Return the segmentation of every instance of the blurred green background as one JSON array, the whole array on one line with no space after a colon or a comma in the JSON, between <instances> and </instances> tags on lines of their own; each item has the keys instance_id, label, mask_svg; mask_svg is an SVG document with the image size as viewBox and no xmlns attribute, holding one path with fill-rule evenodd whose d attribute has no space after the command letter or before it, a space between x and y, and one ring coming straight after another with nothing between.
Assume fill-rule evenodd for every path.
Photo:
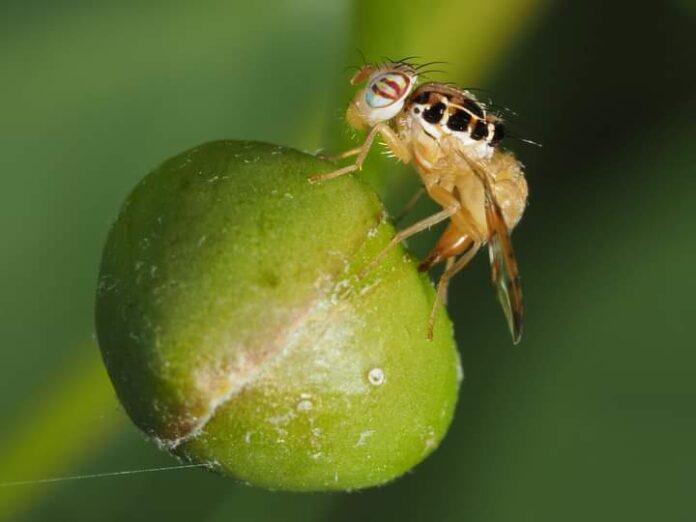
<instances>
[{"instance_id":1,"label":"blurred green background","mask_svg":"<svg viewBox=\"0 0 696 522\"><path fill-rule=\"evenodd\" d=\"M490 285L484 254L452 284L449 304L466 375L453 427L439 450L411 474L386 487L347 495L267 493L196 469L30 486L0 487L0 520L204 520L425 520L431 521L696 520L693 471L696 467L696 351L689 324L695 314L696 198L695 6L692 1L634 2L524 0L379 2L366 0L249 2L230 1L64 2L1 0L0 5L0 382L0 483L68 475L176 465L134 429L115 400L93 340L93 299L102 243L125 195L146 172L174 153L209 140L223 138L259 139L309 150L343 150L350 141L341 117L350 96L346 66L360 63L358 48L372 59L413 55L449 62L435 79L487 90L480 95L517 111L509 125L518 135L542 142L541 149L510 139L507 144L525 164L531 193L529 209L514 235L527 304L526 333L521 345L514 349ZM374 154L370 160L381 175L370 179L395 213L419 184L414 173ZM422 256L436 238L433 232L410 243ZM434 209L424 200L408 218L412 221Z\"/></svg>"}]
</instances>

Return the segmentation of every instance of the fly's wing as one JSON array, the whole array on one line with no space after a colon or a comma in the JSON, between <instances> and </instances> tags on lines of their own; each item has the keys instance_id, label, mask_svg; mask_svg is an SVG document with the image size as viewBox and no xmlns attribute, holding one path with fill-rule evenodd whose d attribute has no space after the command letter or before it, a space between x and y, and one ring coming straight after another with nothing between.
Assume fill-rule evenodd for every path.
<instances>
[{"instance_id":1,"label":"fly's wing","mask_svg":"<svg viewBox=\"0 0 696 522\"><path fill-rule=\"evenodd\" d=\"M487 175L483 167L466 156L461 150L457 149L459 153L482 183L484 187L485 197L485 212L490 236L488 242L492 276L492 281L496 288L499 300L505 314L514 344L520 341L523 328L523 303L517 263L514 254L509 232Z\"/></svg>"},{"instance_id":2,"label":"fly's wing","mask_svg":"<svg viewBox=\"0 0 696 522\"><path fill-rule=\"evenodd\" d=\"M486 216L490 234L489 243L489 251L492 275L492 280L497 289L498 297L506 317L514 344L520 343L523 327L523 303L518 268L508 230L499 207L494 199L486 205Z\"/></svg>"}]
</instances>

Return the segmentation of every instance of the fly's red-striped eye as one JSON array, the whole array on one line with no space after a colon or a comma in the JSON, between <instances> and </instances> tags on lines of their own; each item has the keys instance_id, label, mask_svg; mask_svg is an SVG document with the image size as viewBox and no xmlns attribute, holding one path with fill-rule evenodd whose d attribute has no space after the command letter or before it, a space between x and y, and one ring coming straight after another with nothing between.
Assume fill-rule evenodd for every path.
<instances>
[{"instance_id":1,"label":"fly's red-striped eye","mask_svg":"<svg viewBox=\"0 0 696 522\"><path fill-rule=\"evenodd\" d=\"M404 99L410 90L412 80L408 75L398 72L389 72L377 76L371 81L366 90L366 101L369 106L375 108L384 108Z\"/></svg>"}]
</instances>

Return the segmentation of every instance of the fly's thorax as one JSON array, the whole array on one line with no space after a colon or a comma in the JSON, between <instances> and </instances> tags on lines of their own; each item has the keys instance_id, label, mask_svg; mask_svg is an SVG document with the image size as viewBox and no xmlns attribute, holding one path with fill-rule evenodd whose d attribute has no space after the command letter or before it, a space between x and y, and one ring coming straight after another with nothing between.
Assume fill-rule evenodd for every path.
<instances>
[{"instance_id":1,"label":"fly's thorax","mask_svg":"<svg viewBox=\"0 0 696 522\"><path fill-rule=\"evenodd\" d=\"M455 137L466 150L471 158L477 160L490 158L504 135L504 126L500 119L486 111L485 106L477 101L474 96L466 91L448 85L433 83L425 83L415 90L405 105L404 110L413 121L414 126L420 126L433 140L440 141L449 136Z\"/></svg>"},{"instance_id":2,"label":"fly's thorax","mask_svg":"<svg viewBox=\"0 0 696 522\"><path fill-rule=\"evenodd\" d=\"M404 124L402 128L402 135L411 147L414 164L420 175L424 177L439 175L440 168L446 160L444 152L437 137L435 137L411 118L404 118Z\"/></svg>"},{"instance_id":3,"label":"fly's thorax","mask_svg":"<svg viewBox=\"0 0 696 522\"><path fill-rule=\"evenodd\" d=\"M469 158L479 161L488 159L497 151L484 143L474 142L464 144L457 138L449 134L438 132L437 128L431 130L421 125L405 112L405 117L397 122L404 121L399 127L401 138L409 143L413 156L414 165L424 180L436 178L439 180L459 175L463 172L468 173L470 168L458 157L457 149L466 154Z\"/></svg>"}]
</instances>

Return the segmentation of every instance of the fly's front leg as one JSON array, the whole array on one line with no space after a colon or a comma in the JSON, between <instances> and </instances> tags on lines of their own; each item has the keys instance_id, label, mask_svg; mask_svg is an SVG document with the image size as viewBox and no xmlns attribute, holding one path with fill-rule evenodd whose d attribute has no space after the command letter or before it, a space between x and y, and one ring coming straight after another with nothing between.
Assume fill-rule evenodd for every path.
<instances>
[{"instance_id":1,"label":"fly's front leg","mask_svg":"<svg viewBox=\"0 0 696 522\"><path fill-rule=\"evenodd\" d=\"M388 254L390 250L404 240L449 218L459 210L458 202L456 205L441 211L412 225L396 234L385 248L369 263L361 271L358 275L358 278L363 278L377 266L384 258Z\"/></svg>"},{"instance_id":2,"label":"fly's front leg","mask_svg":"<svg viewBox=\"0 0 696 522\"><path fill-rule=\"evenodd\" d=\"M329 180L361 169L369 151L377 135L380 134L387 145L397 158L406 163L410 158L410 152L407 146L403 143L395 132L386 123L379 123L370 130L363 144L359 147L345 152L341 156L346 157L358 154L356 161L353 165L347 166L325 174L315 175L309 178L311 182L317 182Z\"/></svg>"},{"instance_id":3,"label":"fly's front leg","mask_svg":"<svg viewBox=\"0 0 696 522\"><path fill-rule=\"evenodd\" d=\"M399 161L405 164L409 163L412 155L411 150L406 143L398 135L392 128L385 124L381 124L383 128L380 133L384 143Z\"/></svg>"},{"instance_id":4,"label":"fly's front leg","mask_svg":"<svg viewBox=\"0 0 696 522\"><path fill-rule=\"evenodd\" d=\"M329 161L334 161L358 155L360 153L362 146L360 146L348 150L336 155L328 156L321 155L319 156L321 159L325 159Z\"/></svg>"}]
</instances>

